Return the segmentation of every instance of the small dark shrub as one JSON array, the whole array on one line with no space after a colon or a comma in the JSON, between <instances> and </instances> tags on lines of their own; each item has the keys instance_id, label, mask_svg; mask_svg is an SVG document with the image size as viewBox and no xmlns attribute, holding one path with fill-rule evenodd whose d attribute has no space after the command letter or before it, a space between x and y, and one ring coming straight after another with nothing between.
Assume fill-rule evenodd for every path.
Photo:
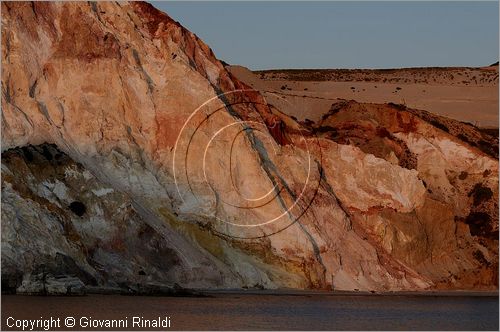
<instances>
[{"instance_id":1,"label":"small dark shrub","mask_svg":"<svg viewBox=\"0 0 500 332\"><path fill-rule=\"evenodd\" d=\"M333 132L331 133L336 134L337 130L334 128L330 126L322 126L318 128L317 131L318 133Z\"/></svg>"},{"instance_id":2,"label":"small dark shrub","mask_svg":"<svg viewBox=\"0 0 500 332\"><path fill-rule=\"evenodd\" d=\"M493 232L490 224L491 222L491 218L488 213L482 212L472 212L465 218L465 223L469 225L471 235L476 236L480 236L490 238L498 238L498 231Z\"/></svg>"},{"instance_id":3,"label":"small dark shrub","mask_svg":"<svg viewBox=\"0 0 500 332\"><path fill-rule=\"evenodd\" d=\"M470 139L466 136L463 134L458 134L456 137L461 140L469 144L469 145L476 146L478 145L474 142L470 141Z\"/></svg>"},{"instance_id":4,"label":"small dark shrub","mask_svg":"<svg viewBox=\"0 0 500 332\"><path fill-rule=\"evenodd\" d=\"M478 144L477 145L480 150L489 155L495 157L493 158L498 158L498 144L492 144L484 140L479 140Z\"/></svg>"},{"instance_id":5,"label":"small dark shrub","mask_svg":"<svg viewBox=\"0 0 500 332\"><path fill-rule=\"evenodd\" d=\"M81 202L77 201L73 201L69 206L70 210L75 214L80 217L84 215L86 213L86 209L85 205Z\"/></svg>"},{"instance_id":6,"label":"small dark shrub","mask_svg":"<svg viewBox=\"0 0 500 332\"><path fill-rule=\"evenodd\" d=\"M405 105L401 104L397 104L390 102L389 101L388 105L394 108L399 111L403 111L407 109L407 107Z\"/></svg>"},{"instance_id":7,"label":"small dark shrub","mask_svg":"<svg viewBox=\"0 0 500 332\"><path fill-rule=\"evenodd\" d=\"M470 191L468 195L469 197L473 196L473 206L477 206L483 202L491 199L493 195L493 193L491 189L487 187L483 187L481 183L477 183L471 191Z\"/></svg>"},{"instance_id":8,"label":"small dark shrub","mask_svg":"<svg viewBox=\"0 0 500 332\"><path fill-rule=\"evenodd\" d=\"M378 127L377 130L377 135L382 138L391 137L391 134L386 128L382 127Z\"/></svg>"},{"instance_id":9,"label":"small dark shrub","mask_svg":"<svg viewBox=\"0 0 500 332\"><path fill-rule=\"evenodd\" d=\"M497 128L478 128L479 131L484 135L486 135L495 138L499 137L499 129Z\"/></svg>"},{"instance_id":10,"label":"small dark shrub","mask_svg":"<svg viewBox=\"0 0 500 332\"><path fill-rule=\"evenodd\" d=\"M53 159L52 153L51 153L46 145L43 145L42 150L42 154L46 159L50 161L51 160Z\"/></svg>"},{"instance_id":11,"label":"small dark shrub","mask_svg":"<svg viewBox=\"0 0 500 332\"><path fill-rule=\"evenodd\" d=\"M488 266L490 265L488 261L485 258L483 254L480 250L475 250L473 253L473 257L481 264L484 266Z\"/></svg>"},{"instance_id":12,"label":"small dark shrub","mask_svg":"<svg viewBox=\"0 0 500 332\"><path fill-rule=\"evenodd\" d=\"M439 122L440 121L433 120L428 121L434 126L444 131L449 133L449 128L445 125Z\"/></svg>"},{"instance_id":13,"label":"small dark shrub","mask_svg":"<svg viewBox=\"0 0 500 332\"><path fill-rule=\"evenodd\" d=\"M26 160L30 162L32 162L34 159L33 153L32 152L30 148L31 147L22 147L22 151Z\"/></svg>"}]
</instances>

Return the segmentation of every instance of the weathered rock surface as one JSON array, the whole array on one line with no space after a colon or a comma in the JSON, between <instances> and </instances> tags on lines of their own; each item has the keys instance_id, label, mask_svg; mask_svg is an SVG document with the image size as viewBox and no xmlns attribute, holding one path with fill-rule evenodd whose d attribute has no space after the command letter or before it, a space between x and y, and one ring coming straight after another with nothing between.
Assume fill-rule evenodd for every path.
<instances>
[{"instance_id":1,"label":"weathered rock surface","mask_svg":"<svg viewBox=\"0 0 500 332\"><path fill-rule=\"evenodd\" d=\"M404 216L383 211L368 223L372 233L386 249L413 266L419 271L437 276L436 270L448 271L450 278L441 280L442 287L449 287L448 283L470 283L470 276L459 262L468 256L484 263L479 273L478 284L497 284L496 270L498 266L498 185L498 138L481 132L472 125L433 115L424 111L409 109L401 105L360 104L353 101L338 101L313 129L321 136L339 143L355 145L364 151L404 168L416 171L426 188L427 194L420 209L415 209L416 214ZM419 237L421 245L410 250L406 243L393 237ZM382 216L393 220L392 224L376 221ZM483 260L483 252L492 260ZM417 222L404 222L410 218ZM411 224L420 226L408 228Z\"/></svg>"},{"instance_id":2,"label":"weathered rock surface","mask_svg":"<svg viewBox=\"0 0 500 332\"><path fill-rule=\"evenodd\" d=\"M85 295L85 286L81 280L75 277L70 277L66 276L56 277L52 275L42 274L35 275L26 275L25 279L22 282L21 286L17 287L16 294L37 295Z\"/></svg>"},{"instance_id":3,"label":"weathered rock surface","mask_svg":"<svg viewBox=\"0 0 500 332\"><path fill-rule=\"evenodd\" d=\"M492 149L477 141L477 131L454 121L457 130L467 127L466 140L431 124L422 113L395 110L388 106L368 106L355 112L333 110L319 125L299 123L267 103L261 95L233 77L201 40L164 14L145 3L2 3L2 284L19 291L36 292L48 275L56 293L73 290L77 280L90 287L145 289L151 284L197 288L276 287L380 290L423 289L438 287L457 289L497 288L498 274L498 160Z\"/></svg>"}]
</instances>

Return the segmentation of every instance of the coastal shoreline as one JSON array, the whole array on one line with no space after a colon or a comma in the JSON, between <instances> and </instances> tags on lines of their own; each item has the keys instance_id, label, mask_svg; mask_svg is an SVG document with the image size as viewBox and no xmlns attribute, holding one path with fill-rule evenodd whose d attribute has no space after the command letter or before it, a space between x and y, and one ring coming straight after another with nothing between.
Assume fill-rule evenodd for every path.
<instances>
[{"instance_id":1,"label":"coastal shoreline","mask_svg":"<svg viewBox=\"0 0 500 332\"><path fill-rule=\"evenodd\" d=\"M425 296L436 297L499 297L499 290L440 290L418 291L357 291L337 290L333 291L323 290L274 289L182 289L178 292L171 289L168 291L146 292L129 292L119 288L93 287L87 289L84 294L67 294L63 295L53 294L21 294L3 293L2 296L38 296L53 297L66 296L73 297L93 295L109 295L167 297L213 297L231 295L239 296L250 295L277 296L380 296L411 297L421 297Z\"/></svg>"}]
</instances>

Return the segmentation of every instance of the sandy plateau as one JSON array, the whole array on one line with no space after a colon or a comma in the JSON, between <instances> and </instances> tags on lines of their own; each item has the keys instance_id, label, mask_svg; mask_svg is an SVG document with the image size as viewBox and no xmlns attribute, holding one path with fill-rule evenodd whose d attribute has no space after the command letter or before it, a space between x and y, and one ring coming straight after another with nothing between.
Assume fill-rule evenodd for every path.
<instances>
[{"instance_id":1,"label":"sandy plateau","mask_svg":"<svg viewBox=\"0 0 500 332\"><path fill-rule=\"evenodd\" d=\"M229 70L241 80L262 92L270 101L278 104L292 115L302 120L307 118L315 122L327 111L332 102L337 98L369 103L393 103L406 105L411 108L423 109L436 114L471 123L479 127L498 128L498 100L499 95L498 82L498 64L480 68L462 68L458 67L442 68L419 68L368 70L299 70L270 70L253 72L242 66L229 66ZM280 98L276 98L273 94L277 94Z\"/></svg>"}]
</instances>

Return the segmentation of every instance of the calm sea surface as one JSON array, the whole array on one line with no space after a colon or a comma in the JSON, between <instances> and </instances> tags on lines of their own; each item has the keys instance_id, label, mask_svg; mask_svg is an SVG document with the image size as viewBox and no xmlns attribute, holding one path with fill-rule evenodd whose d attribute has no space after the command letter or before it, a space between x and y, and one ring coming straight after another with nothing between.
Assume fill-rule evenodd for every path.
<instances>
[{"instance_id":1,"label":"calm sea surface","mask_svg":"<svg viewBox=\"0 0 500 332\"><path fill-rule=\"evenodd\" d=\"M217 294L211 297L152 297L109 295L92 295L81 297L68 297L2 296L2 330L10 329L7 325L7 318L11 317L9 324L21 319L60 318L61 329L65 329L64 319L72 316L75 320L75 329L84 330L83 324L113 319L127 321L127 329L131 329L134 316L152 320L166 317L170 317L170 328L161 328L165 330L242 330L407 330L499 330L499 306L498 297L488 296L420 296L406 295L402 296L338 295L273 295ZM95 327L94 330L111 330L104 327Z\"/></svg>"}]
</instances>

